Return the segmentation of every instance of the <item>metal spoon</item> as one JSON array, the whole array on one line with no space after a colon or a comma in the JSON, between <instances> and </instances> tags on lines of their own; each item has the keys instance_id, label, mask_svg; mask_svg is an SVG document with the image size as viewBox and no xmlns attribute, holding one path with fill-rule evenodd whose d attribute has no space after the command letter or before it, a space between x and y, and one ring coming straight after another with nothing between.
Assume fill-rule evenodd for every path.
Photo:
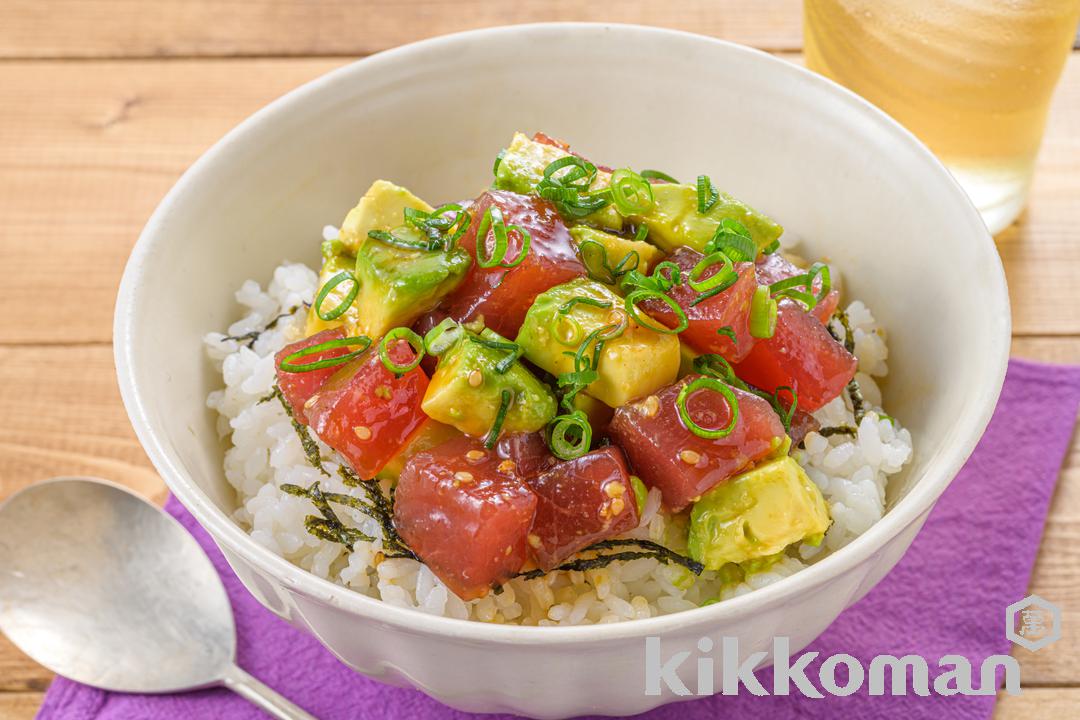
<instances>
[{"instance_id":1,"label":"metal spoon","mask_svg":"<svg viewBox=\"0 0 1080 720\"><path fill-rule=\"evenodd\" d=\"M313 717L235 665L236 638L232 610L224 588L212 564L192 536L172 517L132 492L108 482L81 478L58 478L25 488L0 507L0 629L27 655L54 672L87 685L113 691L133 693L172 693L218 686L229 688L279 720L314 720Z\"/></svg>"}]
</instances>

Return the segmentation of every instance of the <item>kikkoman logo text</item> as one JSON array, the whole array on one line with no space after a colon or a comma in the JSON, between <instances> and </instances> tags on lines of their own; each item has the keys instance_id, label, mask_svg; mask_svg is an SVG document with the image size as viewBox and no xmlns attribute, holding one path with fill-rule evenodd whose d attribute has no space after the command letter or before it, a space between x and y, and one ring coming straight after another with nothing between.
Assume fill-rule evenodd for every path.
<instances>
[{"instance_id":1,"label":"kikkoman logo text","mask_svg":"<svg viewBox=\"0 0 1080 720\"><path fill-rule=\"evenodd\" d=\"M1004 689L1010 694L1020 694L1020 667L1015 659L1007 655L991 655L984 660L978 672L979 686L973 687L973 666L964 656L950 654L936 660L937 671L931 682L930 663L920 655L880 655L872 658L867 668L857 657L842 653L826 657L817 669L816 684L808 667L821 654L815 651L804 652L792 662L789 637L776 637L773 643L773 676L771 688L767 688L758 680L754 668L768 657L765 651L753 653L740 662L738 638L725 636L720 639L719 654L723 695L735 695L745 691L757 696L792 694L794 688L806 697L822 699L825 695L846 696L859 691L867 683L870 695L994 695L997 690L996 672L999 667L1005 670ZM711 637L701 637L697 643L698 655L695 660L696 687L692 689L679 677L679 668L691 659L691 651L682 651L664 658L660 637L646 637L645 658L645 695L661 695L664 687L679 696L715 695L715 663L716 645ZM837 672L843 665L846 673Z\"/></svg>"}]
</instances>

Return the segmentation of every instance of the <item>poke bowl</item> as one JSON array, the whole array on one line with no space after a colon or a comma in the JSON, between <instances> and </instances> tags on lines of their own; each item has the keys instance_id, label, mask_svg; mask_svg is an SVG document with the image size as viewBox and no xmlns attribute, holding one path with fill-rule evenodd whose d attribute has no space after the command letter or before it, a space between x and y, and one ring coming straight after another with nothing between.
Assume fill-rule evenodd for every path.
<instances>
[{"instance_id":1,"label":"poke bowl","mask_svg":"<svg viewBox=\"0 0 1080 720\"><path fill-rule=\"evenodd\" d=\"M675 697L644 692L645 639L660 637L666 654L696 649L700 637L738 636L741 656L768 649L777 635L801 650L897 563L985 429L1003 380L1009 344L1009 302L1000 260L976 210L929 151L882 112L820 77L763 53L695 35L633 26L554 24L490 29L439 38L385 52L327 74L276 101L241 124L192 166L154 213L131 256L116 305L115 350L121 390L137 434L171 490L209 532L245 585L266 607L314 635L351 668L386 682L413 686L458 709L549 717L639 713Z\"/></svg>"}]
</instances>

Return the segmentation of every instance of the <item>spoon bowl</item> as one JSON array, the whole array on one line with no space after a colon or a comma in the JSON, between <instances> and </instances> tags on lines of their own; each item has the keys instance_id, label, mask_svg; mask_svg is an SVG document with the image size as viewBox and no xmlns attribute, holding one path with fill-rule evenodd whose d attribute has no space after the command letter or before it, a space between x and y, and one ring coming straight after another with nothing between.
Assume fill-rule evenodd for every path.
<instances>
[{"instance_id":1,"label":"spoon bowl","mask_svg":"<svg viewBox=\"0 0 1080 720\"><path fill-rule=\"evenodd\" d=\"M216 570L194 538L171 516L132 492L106 481L83 478L58 478L29 486L0 506L0 629L18 648L50 670L78 682L111 691L135 693L168 693L225 685L279 718L311 718L235 665L236 637L231 605Z\"/></svg>"}]
</instances>

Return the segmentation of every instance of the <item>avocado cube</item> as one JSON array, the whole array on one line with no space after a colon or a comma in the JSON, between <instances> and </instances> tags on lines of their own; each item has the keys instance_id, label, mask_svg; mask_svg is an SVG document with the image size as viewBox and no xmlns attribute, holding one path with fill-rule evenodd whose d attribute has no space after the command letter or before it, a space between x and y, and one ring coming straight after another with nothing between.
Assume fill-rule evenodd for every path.
<instances>
[{"instance_id":1,"label":"avocado cube","mask_svg":"<svg viewBox=\"0 0 1080 720\"><path fill-rule=\"evenodd\" d=\"M618 323L625 315L622 297L605 285L586 278L578 278L540 294L527 314L517 338L527 359L554 375L574 371L573 354L589 334L604 326ZM604 343L597 369L599 377L585 389L587 393L612 407L618 407L675 381L680 362L679 341L675 335L658 333L627 318L627 326L622 335ZM566 313L559 311L574 298L584 298L609 305L602 307L579 302L572 305ZM594 353L591 345L585 352Z\"/></svg>"},{"instance_id":2,"label":"avocado cube","mask_svg":"<svg viewBox=\"0 0 1080 720\"><path fill-rule=\"evenodd\" d=\"M698 212L696 187L682 184L654 184L652 188L654 197L654 205L646 214L630 216L634 222L646 224L650 232L649 239L669 254L684 245L703 253L707 243L713 236L722 220L731 218L745 225L759 250L765 248L782 234L783 228L764 215L726 193L719 193L719 198L705 215Z\"/></svg>"},{"instance_id":3,"label":"avocado cube","mask_svg":"<svg viewBox=\"0 0 1080 720\"><path fill-rule=\"evenodd\" d=\"M624 270L636 269L645 274L650 273L655 265L664 257L664 253L651 243L625 238L582 225L570 228L569 232L578 248L584 262L591 270L595 270L591 264L593 256L590 252L582 253L581 244L589 241L597 243L605 250L609 267L613 269L631 252L637 253L638 259L636 266L632 259L624 266Z\"/></svg>"},{"instance_id":4,"label":"avocado cube","mask_svg":"<svg viewBox=\"0 0 1080 720\"><path fill-rule=\"evenodd\" d=\"M360 290L355 302L359 310L357 325L359 332L375 340L396 326L409 326L418 318L435 307L441 299L459 285L472 263L470 255L459 247L449 251L411 249L369 238L358 250L356 261L356 276L360 283ZM424 241L419 232L409 227L399 227L393 231L396 236Z\"/></svg>"},{"instance_id":5,"label":"avocado cube","mask_svg":"<svg viewBox=\"0 0 1080 720\"><path fill-rule=\"evenodd\" d=\"M728 563L744 563L773 556L794 543L821 536L830 526L828 507L820 491L797 462L789 456L784 456L736 476L712 489L694 504L691 513L688 547L690 556L705 565L706 569L718 570Z\"/></svg>"},{"instance_id":6,"label":"avocado cube","mask_svg":"<svg viewBox=\"0 0 1080 720\"><path fill-rule=\"evenodd\" d=\"M387 230L403 224L405 208L410 208L430 212L433 208L406 189L384 180L376 180L354 208L347 214L340 229L339 238L349 254L356 255L360 247L367 242L369 230Z\"/></svg>"},{"instance_id":7,"label":"avocado cube","mask_svg":"<svg viewBox=\"0 0 1080 720\"><path fill-rule=\"evenodd\" d=\"M485 437L494 425L502 400L503 389L511 391L511 402L500 433L534 432L544 428L557 412L556 400L549 388L532 374L520 361L514 361L506 372L500 374L495 367L507 357L508 351L487 346L476 340L506 341L488 328L478 336L466 330L454 345L443 353L421 404L422 410L432 419L455 427L462 432L475 437Z\"/></svg>"},{"instance_id":8,"label":"avocado cube","mask_svg":"<svg viewBox=\"0 0 1080 720\"><path fill-rule=\"evenodd\" d=\"M521 194L535 194L535 187L544 177L544 169L554 161L572 154L561 148L533 140L521 133L515 133L496 170L494 185L496 189L512 191ZM623 227L623 218L610 203L603 208L587 216L584 221L600 227L619 230ZM599 170L589 190L599 190L609 186L611 173Z\"/></svg>"}]
</instances>

